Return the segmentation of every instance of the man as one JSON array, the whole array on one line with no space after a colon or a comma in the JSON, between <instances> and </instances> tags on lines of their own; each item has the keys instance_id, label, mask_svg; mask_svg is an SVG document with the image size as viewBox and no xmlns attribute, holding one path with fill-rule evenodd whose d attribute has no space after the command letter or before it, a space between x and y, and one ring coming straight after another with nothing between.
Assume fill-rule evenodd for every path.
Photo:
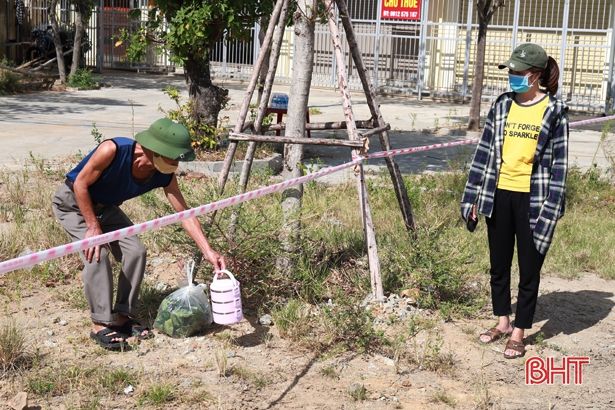
<instances>
[{"instance_id":1,"label":"man","mask_svg":"<svg viewBox=\"0 0 615 410\"><path fill-rule=\"evenodd\" d=\"M145 131L138 133L135 137L136 141L128 138L115 138L103 142L66 175L66 181L57 191L53 199L53 210L60 223L75 241L133 225L119 207L123 201L136 197L156 188L162 187L169 202L178 213L188 208L179 187L175 173L179 161L192 161L195 156L188 131L184 126L164 118L156 121ZM133 236L109 244L88 249L80 255L85 265L82 275L86 297L88 301L93 324L90 337L103 347L112 350L122 350L128 337L142 339L154 336L148 329L134 321L139 290L145 268L146 250L138 238ZM217 270L225 269L225 259L211 248L196 217L182 221L182 226L195 242L205 257ZM113 304L113 279L109 251L122 265L115 300Z\"/></svg>"}]
</instances>

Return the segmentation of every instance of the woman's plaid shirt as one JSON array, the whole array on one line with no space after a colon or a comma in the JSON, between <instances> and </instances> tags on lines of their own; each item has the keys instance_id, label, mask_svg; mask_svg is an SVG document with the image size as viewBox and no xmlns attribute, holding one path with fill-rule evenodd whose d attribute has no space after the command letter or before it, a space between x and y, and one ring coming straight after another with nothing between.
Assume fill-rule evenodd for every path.
<instances>
[{"instance_id":1,"label":"woman's plaid shirt","mask_svg":"<svg viewBox=\"0 0 615 410\"><path fill-rule=\"evenodd\" d=\"M561 101L549 95L550 100L543 118L541 131L538 139L530 183L530 223L536 248L542 254L546 254L551 242L557 220L563 216L565 207L565 186L568 162L568 107ZM477 213L490 217L493 211L495 194L502 157L503 136L508 113L513 101L513 93L504 93L496 100L490 109L481 138L475 153L461 203L462 218L467 221L473 205L477 204Z\"/></svg>"}]
</instances>

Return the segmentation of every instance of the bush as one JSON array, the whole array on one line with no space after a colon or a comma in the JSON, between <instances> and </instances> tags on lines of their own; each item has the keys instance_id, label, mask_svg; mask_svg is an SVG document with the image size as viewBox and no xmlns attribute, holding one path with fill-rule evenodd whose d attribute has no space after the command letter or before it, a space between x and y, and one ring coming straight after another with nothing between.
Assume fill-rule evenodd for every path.
<instances>
[{"instance_id":1,"label":"bush","mask_svg":"<svg viewBox=\"0 0 615 410\"><path fill-rule=\"evenodd\" d=\"M91 71L84 69L78 69L75 74L70 76L67 83L70 87L76 88L80 90L86 90L97 89L99 86L92 75Z\"/></svg>"},{"instance_id":2,"label":"bush","mask_svg":"<svg viewBox=\"0 0 615 410\"><path fill-rule=\"evenodd\" d=\"M163 111L168 118L184 125L188 130L192 140L192 146L196 149L212 150L218 147L224 132L223 127L203 123L196 120L194 114L195 110L192 102L189 101L184 103L178 89L169 85L162 91L166 94L176 103L177 108L172 110Z\"/></svg>"},{"instance_id":3,"label":"bush","mask_svg":"<svg viewBox=\"0 0 615 410\"><path fill-rule=\"evenodd\" d=\"M9 71L0 69L0 95L5 95L12 94L18 92L20 88L19 83L19 79L17 75Z\"/></svg>"}]
</instances>

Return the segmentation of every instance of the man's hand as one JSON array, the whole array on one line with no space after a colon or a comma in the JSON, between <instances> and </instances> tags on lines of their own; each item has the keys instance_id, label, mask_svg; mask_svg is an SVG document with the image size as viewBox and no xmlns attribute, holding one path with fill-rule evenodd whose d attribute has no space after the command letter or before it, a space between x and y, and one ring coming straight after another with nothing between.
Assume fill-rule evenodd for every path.
<instances>
[{"instance_id":1,"label":"man's hand","mask_svg":"<svg viewBox=\"0 0 615 410\"><path fill-rule=\"evenodd\" d=\"M92 263L93 258L97 263L100 262L100 244L92 248L89 248L84 251L85 257L88 263ZM84 239L85 239L99 235L103 233L99 225L97 225L88 228L85 234Z\"/></svg>"},{"instance_id":2,"label":"man's hand","mask_svg":"<svg viewBox=\"0 0 615 410\"><path fill-rule=\"evenodd\" d=\"M226 265L224 257L216 252L216 251L210 249L209 251L204 254L205 258L211 263L216 271L224 270L226 269Z\"/></svg>"},{"instance_id":3,"label":"man's hand","mask_svg":"<svg viewBox=\"0 0 615 410\"><path fill-rule=\"evenodd\" d=\"M470 218L475 221L477 220L477 206L475 203L472 207L471 211Z\"/></svg>"}]
</instances>

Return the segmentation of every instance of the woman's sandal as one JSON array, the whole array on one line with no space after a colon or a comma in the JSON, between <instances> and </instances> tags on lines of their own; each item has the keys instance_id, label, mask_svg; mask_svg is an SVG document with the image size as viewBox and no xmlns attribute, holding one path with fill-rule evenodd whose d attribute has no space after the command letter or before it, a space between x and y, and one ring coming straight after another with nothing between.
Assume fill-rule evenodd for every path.
<instances>
[{"instance_id":1,"label":"woman's sandal","mask_svg":"<svg viewBox=\"0 0 615 410\"><path fill-rule=\"evenodd\" d=\"M127 334L140 340L145 340L153 338L155 336L151 329L141 324L135 320L131 318L126 321L123 325L119 327L120 331L121 331Z\"/></svg>"},{"instance_id":2,"label":"woman's sandal","mask_svg":"<svg viewBox=\"0 0 615 410\"><path fill-rule=\"evenodd\" d=\"M502 338L503 337L508 336L511 334L509 333L503 332L498 329L495 327L492 328L487 330L479 335L479 342L484 344L488 344L496 341ZM481 340L481 336L488 336L490 340L486 341Z\"/></svg>"},{"instance_id":3,"label":"woman's sandal","mask_svg":"<svg viewBox=\"0 0 615 410\"><path fill-rule=\"evenodd\" d=\"M94 341L102 347L108 350L115 351L121 351L128 350L129 346L126 340L129 337L121 331L106 327L97 332L91 331L90 336Z\"/></svg>"},{"instance_id":4,"label":"woman's sandal","mask_svg":"<svg viewBox=\"0 0 615 410\"><path fill-rule=\"evenodd\" d=\"M524 356L526 351L524 343L509 339L506 345L504 353L504 357L507 359L513 359L517 358L522 357ZM506 355L506 350L512 350L516 353L512 355Z\"/></svg>"}]
</instances>

